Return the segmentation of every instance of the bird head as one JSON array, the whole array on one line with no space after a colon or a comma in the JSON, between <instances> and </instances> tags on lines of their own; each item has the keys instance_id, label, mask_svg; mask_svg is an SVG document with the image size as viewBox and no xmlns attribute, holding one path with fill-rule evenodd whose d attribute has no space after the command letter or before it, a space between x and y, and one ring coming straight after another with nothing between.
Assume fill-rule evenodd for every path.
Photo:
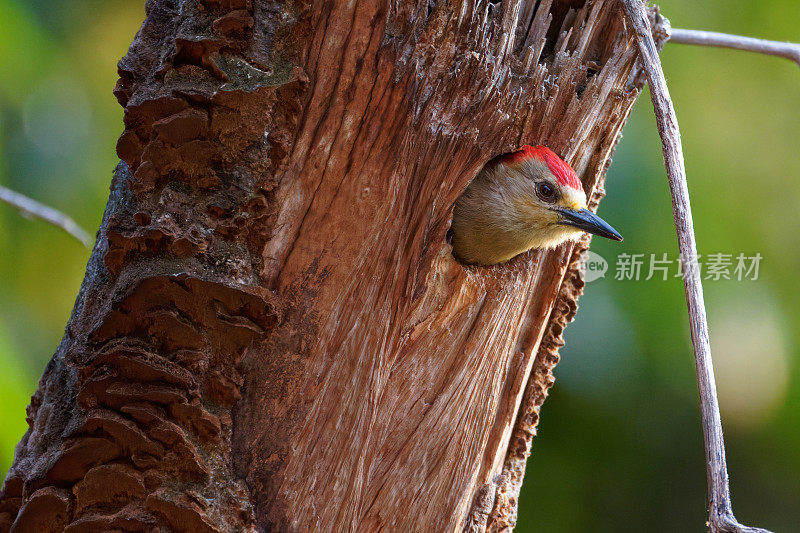
<instances>
[{"instance_id":1,"label":"bird head","mask_svg":"<svg viewBox=\"0 0 800 533\"><path fill-rule=\"evenodd\" d=\"M621 241L620 234L599 217L587 209L587 199L581 183L573 169L553 152L544 146L524 146L520 150L495 158L486 165L457 200L453 211L452 240L454 254L462 261L472 264L488 265L500 263L532 248L551 248L567 240L576 239L586 232Z\"/></svg>"}]
</instances>

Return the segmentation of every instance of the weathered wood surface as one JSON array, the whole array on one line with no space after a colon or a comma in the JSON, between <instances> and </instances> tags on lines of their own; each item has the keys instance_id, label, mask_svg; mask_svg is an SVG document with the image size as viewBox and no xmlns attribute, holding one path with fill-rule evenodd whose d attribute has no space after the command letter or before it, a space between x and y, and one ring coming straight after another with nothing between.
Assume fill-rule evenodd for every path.
<instances>
[{"instance_id":1,"label":"weathered wood surface","mask_svg":"<svg viewBox=\"0 0 800 533\"><path fill-rule=\"evenodd\" d=\"M127 113L110 200L73 316L29 408L30 430L20 444L0 498L0 529L28 531L111 529L197 531L272 530L501 530L515 524L516 500L540 406L550 386L563 326L574 314L582 283L577 261L588 242L527 254L496 268L464 268L453 260L445 237L454 200L487 159L525 143L545 143L575 167L596 207L610 156L642 80L634 74L636 53L616 2L407 2L274 2L258 0L150 0L145 22L121 65L116 93Z\"/></svg>"}]
</instances>

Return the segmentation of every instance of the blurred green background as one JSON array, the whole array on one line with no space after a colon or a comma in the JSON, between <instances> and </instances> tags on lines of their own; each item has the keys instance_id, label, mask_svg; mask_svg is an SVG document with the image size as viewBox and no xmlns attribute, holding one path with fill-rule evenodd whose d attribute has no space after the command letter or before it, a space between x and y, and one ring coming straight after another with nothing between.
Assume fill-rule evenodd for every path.
<instances>
[{"instance_id":1,"label":"blurred green background","mask_svg":"<svg viewBox=\"0 0 800 533\"><path fill-rule=\"evenodd\" d=\"M596 239L591 249L609 262L607 277L588 283L575 324L568 327L555 387L546 403L521 497L518 531L703 531L706 482L696 385L682 287L678 278L652 280L614 280L618 254L645 254L641 277L646 277L651 254L677 254L669 195L648 93L638 101L607 177L607 196L599 212L626 236L622 244ZM795 206L800 192L800 69L787 60L741 52L668 44L661 56L680 120L700 253L762 255L758 280L706 281L705 286L736 515L741 521L779 531L800 531L800 342L794 330L800 321L800 210ZM0 0L0 183L60 209L93 233L100 221L116 159L114 146L122 127L122 112L111 92L116 80L116 62L124 53L145 14L141 0ZM79 287L89 252L71 237L41 222L22 218L16 211L0 203L0 474L3 478L26 426L24 412L37 381L60 339ZM671 0L660 5L675 27L713 30L781 40L800 41L800 3L794 0L760 2Z\"/></svg>"}]
</instances>

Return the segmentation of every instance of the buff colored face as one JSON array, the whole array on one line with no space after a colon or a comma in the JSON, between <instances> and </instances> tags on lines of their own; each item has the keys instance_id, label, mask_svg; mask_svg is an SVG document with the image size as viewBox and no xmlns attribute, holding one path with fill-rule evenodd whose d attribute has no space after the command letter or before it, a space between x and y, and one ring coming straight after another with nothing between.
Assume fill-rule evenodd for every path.
<instances>
[{"instance_id":1,"label":"buff colored face","mask_svg":"<svg viewBox=\"0 0 800 533\"><path fill-rule=\"evenodd\" d=\"M544 162L534 159L530 159L509 167L509 174L516 183L508 185L519 190L514 196L515 211L528 227L540 229L531 235L535 247L546 248L554 246L569 238L578 238L584 231L572 225L564 224L563 210L581 211L587 207L585 194L579 181L577 187L560 184ZM544 230L550 230L548 236Z\"/></svg>"}]
</instances>

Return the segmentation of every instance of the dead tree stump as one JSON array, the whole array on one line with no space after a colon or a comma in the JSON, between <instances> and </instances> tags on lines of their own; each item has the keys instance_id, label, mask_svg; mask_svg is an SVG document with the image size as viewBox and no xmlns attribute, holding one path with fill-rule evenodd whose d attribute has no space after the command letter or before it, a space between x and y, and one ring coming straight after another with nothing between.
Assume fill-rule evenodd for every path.
<instances>
[{"instance_id":1,"label":"dead tree stump","mask_svg":"<svg viewBox=\"0 0 800 533\"><path fill-rule=\"evenodd\" d=\"M454 260L445 239L453 202L488 158L526 144L547 144L575 168L596 207L610 156L643 80L636 75L636 51L616 1L393 1L148 0L146 20L119 67L120 79L115 92L126 114L108 206L66 334L44 374L28 410L30 429L19 445L0 498L0 531L189 531L378 530L407 531L500 530L514 526L517 497L540 406L551 384L563 327L574 316L582 282L578 261L588 242L523 255L497 268L465 268Z\"/></svg>"}]
</instances>

